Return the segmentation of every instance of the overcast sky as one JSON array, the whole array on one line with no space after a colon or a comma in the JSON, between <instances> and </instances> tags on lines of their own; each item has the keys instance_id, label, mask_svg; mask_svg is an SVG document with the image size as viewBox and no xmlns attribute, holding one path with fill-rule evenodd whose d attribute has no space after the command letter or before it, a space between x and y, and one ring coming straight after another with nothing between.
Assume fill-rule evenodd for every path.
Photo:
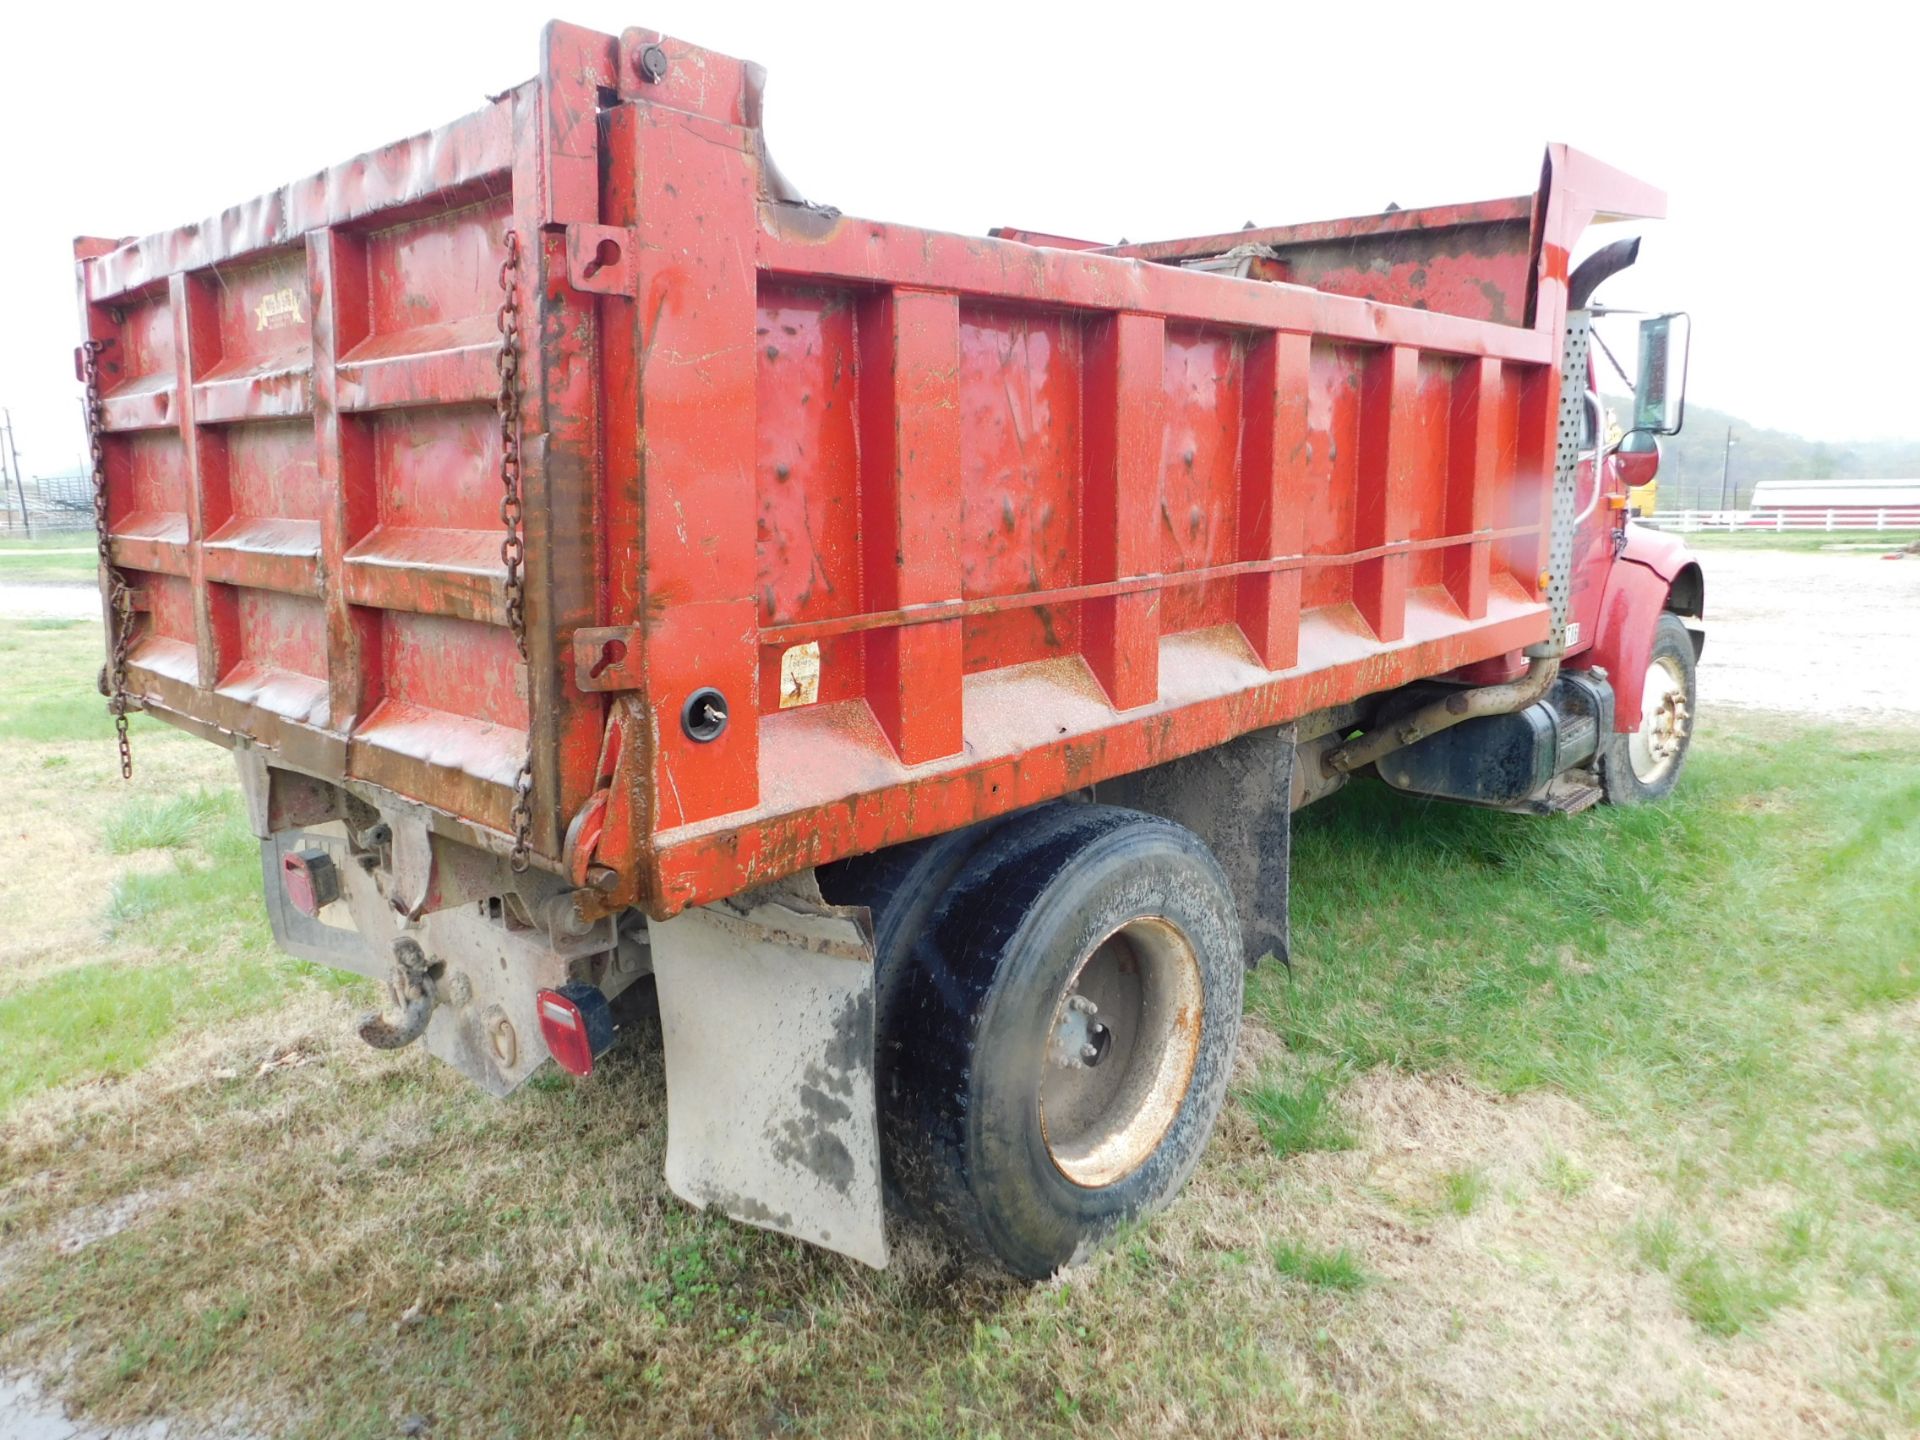
<instances>
[{"instance_id":1,"label":"overcast sky","mask_svg":"<svg viewBox=\"0 0 1920 1440\"><path fill-rule=\"evenodd\" d=\"M1915 436L1918 197L1912 24L1901 7L1628 5L1282 4L1051 7L1043 3L852 6L641 0L565 0L564 18L614 32L638 22L768 66L767 134L780 167L811 198L863 216L973 233L1004 223L1102 239L1145 239L1531 191L1544 142L1561 139L1667 189L1670 219L1647 227L1642 264L1607 287L1608 301L1694 313L1693 400L1827 440ZM539 28L557 3L142 4L18 3L0 33L0 405L11 406L28 474L70 467L81 448L70 353L78 335L69 246L74 234L133 235L188 222L368 148L449 121L535 71Z\"/></svg>"}]
</instances>

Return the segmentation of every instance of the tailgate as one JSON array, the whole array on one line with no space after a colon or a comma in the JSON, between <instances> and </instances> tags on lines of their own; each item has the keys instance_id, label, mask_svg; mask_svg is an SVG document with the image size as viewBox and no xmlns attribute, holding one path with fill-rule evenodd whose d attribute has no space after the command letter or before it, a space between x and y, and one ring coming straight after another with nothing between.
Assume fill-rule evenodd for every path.
<instances>
[{"instance_id":1,"label":"tailgate","mask_svg":"<svg viewBox=\"0 0 1920 1440\"><path fill-rule=\"evenodd\" d=\"M566 267L548 137L559 137L552 86L532 81L470 116L257 198L204 223L134 241L77 242L85 335L98 347L98 424L113 559L134 594L127 690L157 714L230 743L239 736L276 748L281 762L324 777L373 783L495 832L512 832L516 779L531 761L530 843L539 855L556 856L567 817L588 794L603 721L602 702L571 687L553 638L594 618L592 388L593 298L540 279ZM525 653L513 625L503 512L511 439L522 433ZM519 424L498 413L504 302L518 321ZM509 265L509 231L527 248ZM548 44L565 46L571 31L555 26Z\"/></svg>"}]
</instances>

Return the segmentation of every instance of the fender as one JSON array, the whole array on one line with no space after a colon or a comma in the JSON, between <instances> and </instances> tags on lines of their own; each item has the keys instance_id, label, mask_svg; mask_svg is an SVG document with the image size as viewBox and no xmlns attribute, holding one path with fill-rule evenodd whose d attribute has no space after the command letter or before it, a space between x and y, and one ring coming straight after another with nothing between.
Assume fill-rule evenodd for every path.
<instances>
[{"instance_id":1,"label":"fender","mask_svg":"<svg viewBox=\"0 0 1920 1440\"><path fill-rule=\"evenodd\" d=\"M1641 717L1642 694L1657 619L1664 609L1699 619L1704 613L1704 578L1698 561L1681 539L1630 523L1624 549L1611 568L1600 604L1592 646L1574 662L1577 668L1604 667L1615 695L1615 729L1624 733L1638 729ZM1699 630L1693 631L1697 657L1704 638Z\"/></svg>"}]
</instances>

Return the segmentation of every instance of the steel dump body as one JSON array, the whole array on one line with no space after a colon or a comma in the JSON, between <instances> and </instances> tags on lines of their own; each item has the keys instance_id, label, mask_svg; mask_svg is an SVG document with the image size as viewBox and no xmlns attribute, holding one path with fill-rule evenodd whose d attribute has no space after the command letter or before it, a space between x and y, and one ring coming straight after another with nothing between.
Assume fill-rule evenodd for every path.
<instances>
[{"instance_id":1,"label":"steel dump body","mask_svg":"<svg viewBox=\"0 0 1920 1440\"><path fill-rule=\"evenodd\" d=\"M643 30L612 37L554 24L539 76L465 120L340 166L195 226L131 242L80 242L84 326L100 351L111 550L139 597L129 687L151 711L219 739L267 748L276 765L421 801L448 830L505 849L520 764L531 752L532 852L612 909L637 904L658 918L804 868L1026 806L1333 705L1511 654L1548 636L1542 585L1569 251L1597 215L1659 215L1659 192L1556 147L1535 197L1109 251L940 234L844 217L788 199L761 142L757 69ZM526 663L508 624L497 391L502 265L515 234L527 587ZM1179 266L1249 241L1266 248L1246 279ZM705 740L688 701L711 690L725 727ZM658 82L639 63L650 46L667 60Z\"/></svg>"}]
</instances>

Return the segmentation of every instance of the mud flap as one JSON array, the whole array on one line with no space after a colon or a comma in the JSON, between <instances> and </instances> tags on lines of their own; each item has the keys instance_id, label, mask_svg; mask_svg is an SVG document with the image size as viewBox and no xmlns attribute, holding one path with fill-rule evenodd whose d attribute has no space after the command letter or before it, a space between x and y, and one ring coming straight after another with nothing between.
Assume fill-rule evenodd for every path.
<instances>
[{"instance_id":1,"label":"mud flap","mask_svg":"<svg viewBox=\"0 0 1920 1440\"><path fill-rule=\"evenodd\" d=\"M827 905L810 874L648 925L664 1040L668 1095L667 1182L688 1203L849 1255L878 1269L887 1263L874 1076L874 952L870 916L864 908Z\"/></svg>"}]
</instances>

